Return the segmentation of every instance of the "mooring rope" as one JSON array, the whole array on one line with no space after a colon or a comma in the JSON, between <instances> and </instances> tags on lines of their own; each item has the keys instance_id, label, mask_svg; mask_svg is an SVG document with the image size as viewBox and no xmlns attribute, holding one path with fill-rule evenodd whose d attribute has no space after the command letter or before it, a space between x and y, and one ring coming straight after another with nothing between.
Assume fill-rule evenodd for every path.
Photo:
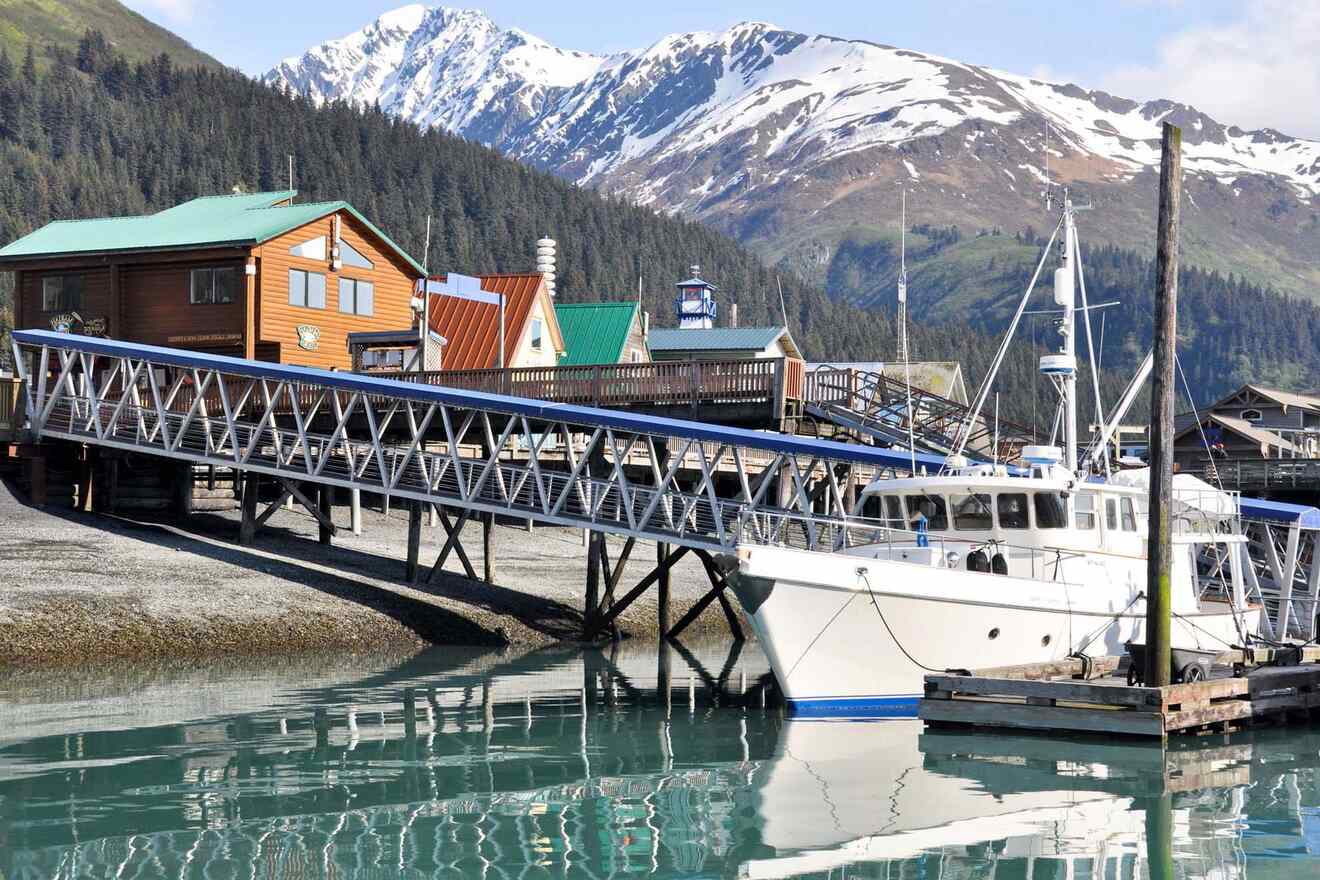
<instances>
[{"instance_id":1,"label":"mooring rope","mask_svg":"<svg viewBox=\"0 0 1320 880\"><path fill-rule=\"evenodd\" d=\"M873 606L890 637L903 655L912 663L924 671L939 674L949 674L970 676L971 672L966 669L937 669L921 663L912 656L896 636L886 619L878 604L865 569L858 567L857 574L865 585Z\"/></svg>"}]
</instances>

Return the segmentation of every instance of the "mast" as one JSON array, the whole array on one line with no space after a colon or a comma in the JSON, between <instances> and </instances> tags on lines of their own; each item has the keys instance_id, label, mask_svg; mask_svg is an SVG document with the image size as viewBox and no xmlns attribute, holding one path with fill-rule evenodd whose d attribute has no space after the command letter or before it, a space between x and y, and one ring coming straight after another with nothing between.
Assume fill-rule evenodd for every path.
<instances>
[{"instance_id":1,"label":"mast","mask_svg":"<svg viewBox=\"0 0 1320 880\"><path fill-rule=\"evenodd\" d=\"M1061 389L1065 411L1064 423L1065 465L1071 473L1076 474L1078 470L1078 457L1077 453L1078 437L1076 382L1074 270L1073 255L1076 251L1076 231L1072 200L1065 194L1064 203L1065 237L1061 267L1056 271L1056 301L1063 311L1059 331L1062 337L1061 354L1066 356L1071 369L1061 375ZM1066 276L1066 283L1060 285L1060 276Z\"/></svg>"}]
</instances>

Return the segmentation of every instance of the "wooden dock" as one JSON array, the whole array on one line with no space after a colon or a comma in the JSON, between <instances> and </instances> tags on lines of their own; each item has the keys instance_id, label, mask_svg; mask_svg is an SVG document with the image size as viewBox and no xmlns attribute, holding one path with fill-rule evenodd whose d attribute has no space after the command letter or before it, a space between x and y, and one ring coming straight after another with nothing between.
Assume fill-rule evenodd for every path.
<instances>
[{"instance_id":1,"label":"wooden dock","mask_svg":"<svg viewBox=\"0 0 1320 880\"><path fill-rule=\"evenodd\" d=\"M1089 671L1092 678L1082 678L1081 661L987 670L970 675L927 675L924 695L917 714L929 727L974 728L1124 736L1166 739L1169 735L1221 733L1258 723L1288 723L1301 718L1309 723L1312 711L1320 707L1320 646L1298 646L1289 648L1224 651L1215 661L1222 674L1205 681L1159 687L1130 686L1116 674L1120 657L1095 658ZM1242 671L1242 675L1229 675L1228 668Z\"/></svg>"}]
</instances>

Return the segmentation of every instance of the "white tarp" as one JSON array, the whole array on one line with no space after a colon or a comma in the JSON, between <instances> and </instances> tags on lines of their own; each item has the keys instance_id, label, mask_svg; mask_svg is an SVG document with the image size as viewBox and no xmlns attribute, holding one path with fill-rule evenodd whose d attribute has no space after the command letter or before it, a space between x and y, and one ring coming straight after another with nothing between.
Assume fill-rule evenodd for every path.
<instances>
[{"instance_id":1,"label":"white tarp","mask_svg":"<svg viewBox=\"0 0 1320 880\"><path fill-rule=\"evenodd\" d=\"M1190 474L1173 474L1172 495L1176 514L1193 511L1215 518L1223 518L1237 515L1238 509L1233 496ZM1149 489L1150 468L1118 471L1111 478L1111 482L1118 485Z\"/></svg>"}]
</instances>

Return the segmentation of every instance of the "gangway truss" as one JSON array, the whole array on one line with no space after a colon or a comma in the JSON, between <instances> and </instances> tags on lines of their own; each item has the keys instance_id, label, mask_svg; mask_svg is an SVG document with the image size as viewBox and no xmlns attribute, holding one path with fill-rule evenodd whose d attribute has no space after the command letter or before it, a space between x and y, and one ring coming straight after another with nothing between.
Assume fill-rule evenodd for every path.
<instances>
[{"instance_id":1,"label":"gangway truss","mask_svg":"<svg viewBox=\"0 0 1320 880\"><path fill-rule=\"evenodd\" d=\"M594 530L707 551L727 551L739 544L788 540L811 548L838 540L838 525L857 513L863 485L877 477L909 474L913 460L907 452L485 393L39 330L20 330L11 335L29 429L36 439L54 438L263 474L291 481L337 486L460 509ZM938 472L943 457L918 453L915 466Z\"/></svg>"}]
</instances>

